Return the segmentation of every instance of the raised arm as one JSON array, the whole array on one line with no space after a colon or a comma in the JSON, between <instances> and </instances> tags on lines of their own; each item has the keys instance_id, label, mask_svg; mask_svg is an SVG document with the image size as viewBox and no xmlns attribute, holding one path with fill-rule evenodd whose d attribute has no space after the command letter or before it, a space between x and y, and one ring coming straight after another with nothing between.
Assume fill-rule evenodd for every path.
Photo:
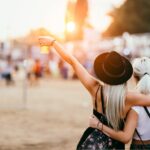
<instances>
[{"instance_id":1,"label":"raised arm","mask_svg":"<svg viewBox=\"0 0 150 150\"><path fill-rule=\"evenodd\" d=\"M136 106L150 106L150 95L147 95L136 92L128 92L127 95L126 99L126 103L129 107Z\"/></svg>"},{"instance_id":2,"label":"raised arm","mask_svg":"<svg viewBox=\"0 0 150 150\"><path fill-rule=\"evenodd\" d=\"M94 96L98 85L99 83L93 76L89 74L87 70L83 67L75 57L69 53L66 52L64 48L60 43L56 41L51 37L41 36L43 37L39 37L39 41L42 47L44 45L49 46L53 46L62 59L63 59L72 66L72 67L79 79L87 90L89 91L92 96Z\"/></svg>"},{"instance_id":3,"label":"raised arm","mask_svg":"<svg viewBox=\"0 0 150 150\"><path fill-rule=\"evenodd\" d=\"M138 118L138 114L133 110L131 109L128 114L127 117L123 131L116 131L109 127L105 125L104 125L100 122L99 121L96 117L91 117L90 120L90 126L94 128L97 128L107 135L116 140L117 140L126 144L127 143L132 139L135 129L137 125Z\"/></svg>"}]
</instances>

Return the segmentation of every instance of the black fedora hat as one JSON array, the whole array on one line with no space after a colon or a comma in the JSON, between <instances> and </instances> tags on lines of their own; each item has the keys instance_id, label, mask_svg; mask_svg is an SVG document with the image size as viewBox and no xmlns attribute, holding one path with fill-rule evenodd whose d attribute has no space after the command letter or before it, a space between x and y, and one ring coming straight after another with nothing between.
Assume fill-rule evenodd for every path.
<instances>
[{"instance_id":1,"label":"black fedora hat","mask_svg":"<svg viewBox=\"0 0 150 150\"><path fill-rule=\"evenodd\" d=\"M97 56L94 62L94 69L95 73L98 78L99 79L105 83L112 85L118 85L126 82L131 76L133 72L133 69L131 63L124 57L120 55L120 54L115 51L110 51L112 52L106 52L101 54Z\"/></svg>"}]
</instances>

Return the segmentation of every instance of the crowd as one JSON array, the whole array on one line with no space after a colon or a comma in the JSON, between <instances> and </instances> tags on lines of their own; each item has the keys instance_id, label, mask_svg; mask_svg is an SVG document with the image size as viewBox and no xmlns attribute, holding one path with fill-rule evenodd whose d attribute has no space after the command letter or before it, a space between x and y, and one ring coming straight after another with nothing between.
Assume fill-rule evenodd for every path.
<instances>
[{"instance_id":1,"label":"crowd","mask_svg":"<svg viewBox=\"0 0 150 150\"><path fill-rule=\"evenodd\" d=\"M38 83L39 79L44 78L53 78L72 79L76 79L77 77L70 66L71 65L69 65L53 52L51 51L43 57L34 57L31 55L29 55L25 58L14 59L12 56L13 51L8 54L0 58L0 81L5 81L6 85L15 85L15 83L19 80L24 80L26 76L26 78L29 82L32 85L36 83ZM91 63L85 55L80 55L80 58L78 58L84 67L88 69L87 70L91 71Z\"/></svg>"}]
</instances>

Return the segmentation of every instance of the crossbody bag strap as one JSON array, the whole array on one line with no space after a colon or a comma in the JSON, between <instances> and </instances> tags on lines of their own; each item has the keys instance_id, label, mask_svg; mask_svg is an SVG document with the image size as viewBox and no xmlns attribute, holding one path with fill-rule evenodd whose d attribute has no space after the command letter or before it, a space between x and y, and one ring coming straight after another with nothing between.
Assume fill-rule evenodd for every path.
<instances>
[{"instance_id":1,"label":"crossbody bag strap","mask_svg":"<svg viewBox=\"0 0 150 150\"><path fill-rule=\"evenodd\" d=\"M142 143L144 149L145 147L145 145L137 129L135 129L135 131L140 139Z\"/></svg>"},{"instance_id":2,"label":"crossbody bag strap","mask_svg":"<svg viewBox=\"0 0 150 150\"><path fill-rule=\"evenodd\" d=\"M145 105L144 108L146 112L150 119L150 113Z\"/></svg>"}]
</instances>

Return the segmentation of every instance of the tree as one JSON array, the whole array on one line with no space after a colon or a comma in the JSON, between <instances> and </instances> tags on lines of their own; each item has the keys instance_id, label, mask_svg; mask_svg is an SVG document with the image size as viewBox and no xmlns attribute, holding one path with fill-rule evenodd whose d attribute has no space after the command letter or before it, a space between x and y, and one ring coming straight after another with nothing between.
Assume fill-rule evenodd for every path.
<instances>
[{"instance_id":1,"label":"tree","mask_svg":"<svg viewBox=\"0 0 150 150\"><path fill-rule=\"evenodd\" d=\"M120 35L125 32L129 32L130 34L137 33L141 33L150 32L150 0L126 0L124 4L121 7L116 9L112 12L109 14L112 16L113 20L112 24L108 27L108 28L103 34L103 36L116 36Z\"/></svg>"}]
</instances>

